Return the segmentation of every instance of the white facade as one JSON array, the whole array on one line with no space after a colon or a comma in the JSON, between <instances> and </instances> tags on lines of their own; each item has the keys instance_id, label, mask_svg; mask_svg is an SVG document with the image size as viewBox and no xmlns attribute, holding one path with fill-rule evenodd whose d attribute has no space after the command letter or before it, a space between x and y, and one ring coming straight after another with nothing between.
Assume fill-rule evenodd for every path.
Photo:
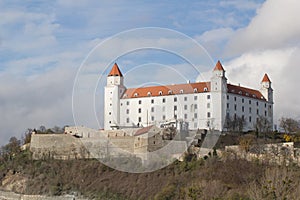
<instances>
[{"instance_id":1,"label":"white facade","mask_svg":"<svg viewBox=\"0 0 300 200\"><path fill-rule=\"evenodd\" d=\"M245 122L243 127L244 131L255 130L256 122L260 117L266 118L273 127L273 91L271 87L271 83L267 75L263 78L260 91L229 84L225 75L225 71L219 61L213 71L210 82L193 83L173 85L147 87L126 89L122 82L124 78L117 65L115 64L107 78L107 85L105 89L104 120L104 129L108 130L116 128L120 128L140 126L146 126L154 124L159 125L173 119L184 121L189 124L189 129L195 130L198 129L213 129L222 131L226 131L225 121L230 117L234 119L238 117L244 119Z\"/></svg>"}]
</instances>

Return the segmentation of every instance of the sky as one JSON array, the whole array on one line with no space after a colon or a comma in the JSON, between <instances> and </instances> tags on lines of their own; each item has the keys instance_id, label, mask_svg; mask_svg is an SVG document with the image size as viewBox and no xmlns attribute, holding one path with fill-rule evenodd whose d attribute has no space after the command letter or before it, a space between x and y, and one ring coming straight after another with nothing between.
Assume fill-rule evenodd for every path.
<instances>
[{"instance_id":1,"label":"sky","mask_svg":"<svg viewBox=\"0 0 300 200\"><path fill-rule=\"evenodd\" d=\"M229 82L258 89L264 73L268 73L274 90L274 100L275 124L281 116L300 119L300 99L298 92L300 69L298 65L300 58L300 14L297 10L300 6L300 2L295 0L258 0L248 1L244 0L204 1L151 1L80 1L62 0L44 1L12 0L0 0L0 145L6 144L11 136L21 137L28 128L38 128L42 125L48 127L70 125L82 125L91 126L97 122L101 128L103 118L101 112L103 104L103 87L105 83L105 75L114 62L118 63L123 73L128 77L125 81L126 86L132 87L155 84L180 83L189 80L194 81L209 75L214 64L220 59L224 67ZM194 69L188 61L198 68ZM193 46L195 41L199 46Z\"/></svg>"}]
</instances>

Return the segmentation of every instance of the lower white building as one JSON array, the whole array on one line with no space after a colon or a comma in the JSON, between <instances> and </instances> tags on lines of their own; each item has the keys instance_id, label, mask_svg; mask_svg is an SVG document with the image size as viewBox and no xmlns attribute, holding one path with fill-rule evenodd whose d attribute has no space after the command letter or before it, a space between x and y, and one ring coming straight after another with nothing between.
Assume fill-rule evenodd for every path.
<instances>
[{"instance_id":1,"label":"lower white building","mask_svg":"<svg viewBox=\"0 0 300 200\"><path fill-rule=\"evenodd\" d=\"M222 64L218 61L212 72L212 76L209 82L201 82L160 86L145 87L137 88L125 88L123 81L124 78L117 64L114 65L107 77L107 84L105 88L104 107L104 129L108 130L128 127L147 126L154 124L158 125L166 123L176 120L177 121L186 122L190 130L203 129L211 129L223 131L239 126L244 131L253 130L257 129L257 125L263 121L272 129L273 125L273 90L271 86L271 82L267 74L265 74L261 83L261 88L257 90L230 84L228 84Z\"/></svg>"}]
</instances>

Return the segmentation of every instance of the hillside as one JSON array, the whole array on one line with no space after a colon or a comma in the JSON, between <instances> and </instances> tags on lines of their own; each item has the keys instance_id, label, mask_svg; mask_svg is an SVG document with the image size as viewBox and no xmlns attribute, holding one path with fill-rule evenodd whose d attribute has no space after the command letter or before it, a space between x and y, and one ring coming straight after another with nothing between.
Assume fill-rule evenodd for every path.
<instances>
[{"instance_id":1,"label":"hillside","mask_svg":"<svg viewBox=\"0 0 300 200\"><path fill-rule=\"evenodd\" d=\"M250 162L239 159L229 159L221 160L216 157L212 157L205 160L196 160L191 156L187 156L185 162L176 162L165 168L151 173L133 174L117 171L109 168L103 165L97 160L41 160L37 161L31 160L30 153L25 151L8 160L2 158L0 164L0 179L2 183L2 188L28 194L62 195L77 192L91 199L257 199L257 196L266 199L273 199L274 195L280 196L284 195L290 199L295 199L300 193L299 183L300 169L297 167L283 167L263 165L256 162ZM275 179L271 184L269 178Z\"/></svg>"}]
</instances>

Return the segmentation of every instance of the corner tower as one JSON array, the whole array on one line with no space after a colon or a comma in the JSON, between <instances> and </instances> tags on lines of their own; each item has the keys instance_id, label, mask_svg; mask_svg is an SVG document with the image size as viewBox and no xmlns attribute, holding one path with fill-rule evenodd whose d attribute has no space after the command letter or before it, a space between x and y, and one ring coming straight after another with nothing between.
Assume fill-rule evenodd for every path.
<instances>
[{"instance_id":1,"label":"corner tower","mask_svg":"<svg viewBox=\"0 0 300 200\"><path fill-rule=\"evenodd\" d=\"M268 102L273 103L273 90L271 86L271 82L267 74L265 74L261 82L261 87L260 91L264 97L265 97Z\"/></svg>"},{"instance_id":2,"label":"corner tower","mask_svg":"<svg viewBox=\"0 0 300 200\"><path fill-rule=\"evenodd\" d=\"M227 85L227 79L225 75L225 71L220 61L219 60L216 64L215 68L213 70L211 80L211 89L210 87L211 95L211 101L210 103L212 104L210 113L211 113L211 119L208 118L208 121L210 121L210 126L209 128L213 129L222 130L225 119L226 113L226 105Z\"/></svg>"},{"instance_id":3,"label":"corner tower","mask_svg":"<svg viewBox=\"0 0 300 200\"><path fill-rule=\"evenodd\" d=\"M115 63L107 77L107 85L105 86L104 99L104 129L106 130L110 130L116 128L118 128L120 121L120 99L122 95L125 91L126 89L123 82L124 78L117 64Z\"/></svg>"}]
</instances>

